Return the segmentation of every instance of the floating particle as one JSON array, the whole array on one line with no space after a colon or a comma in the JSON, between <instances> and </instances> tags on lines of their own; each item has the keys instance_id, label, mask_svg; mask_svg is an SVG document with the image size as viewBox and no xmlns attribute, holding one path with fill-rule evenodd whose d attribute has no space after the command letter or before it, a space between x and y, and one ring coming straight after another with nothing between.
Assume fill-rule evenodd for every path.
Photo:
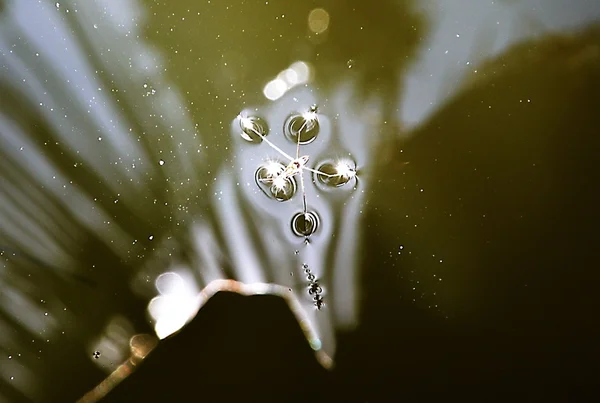
<instances>
[{"instance_id":1,"label":"floating particle","mask_svg":"<svg viewBox=\"0 0 600 403\"><path fill-rule=\"evenodd\" d=\"M162 166L165 164L165 161L161 159L159 161L159 165Z\"/></svg>"},{"instance_id":2,"label":"floating particle","mask_svg":"<svg viewBox=\"0 0 600 403\"><path fill-rule=\"evenodd\" d=\"M101 353L100 352L96 350L97 351L94 351L93 356L96 360L97 359L101 356Z\"/></svg>"}]
</instances>

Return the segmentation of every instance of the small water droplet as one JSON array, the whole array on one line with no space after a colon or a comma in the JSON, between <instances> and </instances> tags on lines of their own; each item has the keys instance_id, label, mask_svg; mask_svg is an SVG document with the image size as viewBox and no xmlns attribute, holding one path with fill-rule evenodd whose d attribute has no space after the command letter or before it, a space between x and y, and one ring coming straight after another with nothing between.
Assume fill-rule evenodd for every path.
<instances>
[{"instance_id":1,"label":"small water droplet","mask_svg":"<svg viewBox=\"0 0 600 403\"><path fill-rule=\"evenodd\" d=\"M340 187L351 181L356 179L356 166L354 162L349 160L341 160L336 162L332 161L325 162L318 166L318 171L322 172L322 174L316 174L318 181L328 187Z\"/></svg>"},{"instance_id":2,"label":"small water droplet","mask_svg":"<svg viewBox=\"0 0 600 403\"><path fill-rule=\"evenodd\" d=\"M154 236L152 235L150 235L148 239L151 240L153 240Z\"/></svg>"},{"instance_id":3,"label":"small water droplet","mask_svg":"<svg viewBox=\"0 0 600 403\"><path fill-rule=\"evenodd\" d=\"M165 161L162 159L159 160L159 165L162 166L165 164Z\"/></svg>"},{"instance_id":4,"label":"small water droplet","mask_svg":"<svg viewBox=\"0 0 600 403\"><path fill-rule=\"evenodd\" d=\"M300 236L307 237L315 233L318 227L318 223L319 221L317 215L311 212L303 213L302 212L296 214L292 219L292 229L295 235Z\"/></svg>"},{"instance_id":5,"label":"small water droplet","mask_svg":"<svg viewBox=\"0 0 600 403\"><path fill-rule=\"evenodd\" d=\"M249 142L256 143L262 143L262 137L268 136L269 129L268 125L266 121L260 117L256 116L250 116L244 117L238 116L239 126L241 130L240 134L243 139Z\"/></svg>"},{"instance_id":6,"label":"small water droplet","mask_svg":"<svg viewBox=\"0 0 600 403\"><path fill-rule=\"evenodd\" d=\"M257 170L255 174L255 180L260 189L270 198L280 201L286 201L291 199L296 192L297 188L296 182L293 177L284 177L279 174L285 170L285 165L278 162L271 161L269 163L261 165Z\"/></svg>"},{"instance_id":7,"label":"small water droplet","mask_svg":"<svg viewBox=\"0 0 600 403\"><path fill-rule=\"evenodd\" d=\"M300 144L308 144L315 140L319 133L320 128L316 105L313 105L307 112L300 114L293 114L288 117L284 125L284 134L288 140L294 143L298 143L298 135L300 138Z\"/></svg>"}]
</instances>

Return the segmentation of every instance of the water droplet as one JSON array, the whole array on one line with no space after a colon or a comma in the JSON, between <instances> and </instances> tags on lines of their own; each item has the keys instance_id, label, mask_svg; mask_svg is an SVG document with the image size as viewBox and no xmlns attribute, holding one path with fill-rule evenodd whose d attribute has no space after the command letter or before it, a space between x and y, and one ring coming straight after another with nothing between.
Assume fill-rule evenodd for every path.
<instances>
[{"instance_id":1,"label":"water droplet","mask_svg":"<svg viewBox=\"0 0 600 403\"><path fill-rule=\"evenodd\" d=\"M318 181L328 187L340 187L351 181L356 179L356 164L350 160L342 160L337 162L331 161L324 162L316 169L324 174L316 174Z\"/></svg>"},{"instance_id":2,"label":"water droplet","mask_svg":"<svg viewBox=\"0 0 600 403\"><path fill-rule=\"evenodd\" d=\"M241 130L240 134L243 139L249 142L256 143L262 142L262 136L267 136L269 131L268 125L266 121L260 117L256 116L252 116L244 117L238 116L239 126Z\"/></svg>"},{"instance_id":3,"label":"water droplet","mask_svg":"<svg viewBox=\"0 0 600 403\"><path fill-rule=\"evenodd\" d=\"M295 250L294 253L296 255L300 254L299 253L299 250Z\"/></svg>"},{"instance_id":4,"label":"water droplet","mask_svg":"<svg viewBox=\"0 0 600 403\"><path fill-rule=\"evenodd\" d=\"M317 215L311 212L304 213L302 212L296 214L292 219L292 229L295 235L300 236L307 237L315 233L318 227L318 223L319 221Z\"/></svg>"},{"instance_id":5,"label":"water droplet","mask_svg":"<svg viewBox=\"0 0 600 403\"><path fill-rule=\"evenodd\" d=\"M291 199L296 192L297 188L296 182L293 177L284 177L279 174L285 170L285 165L278 162L271 161L269 163L261 165L257 170L255 174L255 180L257 184L267 196L278 201L286 201Z\"/></svg>"},{"instance_id":6,"label":"water droplet","mask_svg":"<svg viewBox=\"0 0 600 403\"><path fill-rule=\"evenodd\" d=\"M304 263L302 266L303 269L308 269L309 265L308 267L308 264Z\"/></svg>"},{"instance_id":7,"label":"water droplet","mask_svg":"<svg viewBox=\"0 0 600 403\"><path fill-rule=\"evenodd\" d=\"M151 240L153 240L154 236L152 235L150 235L148 239Z\"/></svg>"},{"instance_id":8,"label":"water droplet","mask_svg":"<svg viewBox=\"0 0 600 403\"><path fill-rule=\"evenodd\" d=\"M299 135L300 144L308 144L315 140L319 133L320 128L316 105L312 105L307 112L300 114L293 114L288 117L284 125L284 135L292 142L297 144Z\"/></svg>"},{"instance_id":9,"label":"water droplet","mask_svg":"<svg viewBox=\"0 0 600 403\"><path fill-rule=\"evenodd\" d=\"M165 164L165 161L162 159L159 160L159 165L162 166Z\"/></svg>"},{"instance_id":10,"label":"water droplet","mask_svg":"<svg viewBox=\"0 0 600 403\"><path fill-rule=\"evenodd\" d=\"M310 272L307 276L307 279L310 281L314 281L315 279L315 275L311 273Z\"/></svg>"},{"instance_id":11,"label":"water droplet","mask_svg":"<svg viewBox=\"0 0 600 403\"><path fill-rule=\"evenodd\" d=\"M355 62L355 60L353 59L349 59L346 64L348 65L346 66L350 69L354 66Z\"/></svg>"}]
</instances>

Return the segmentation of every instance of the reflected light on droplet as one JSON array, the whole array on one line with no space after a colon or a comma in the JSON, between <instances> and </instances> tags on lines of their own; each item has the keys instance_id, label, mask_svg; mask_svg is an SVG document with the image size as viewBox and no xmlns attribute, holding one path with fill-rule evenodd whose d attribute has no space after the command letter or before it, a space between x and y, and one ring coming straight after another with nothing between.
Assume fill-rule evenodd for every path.
<instances>
[{"instance_id":1,"label":"reflected light on droplet","mask_svg":"<svg viewBox=\"0 0 600 403\"><path fill-rule=\"evenodd\" d=\"M266 170L267 176L271 177L275 177L279 175L283 170L283 165L276 161L274 161L268 160L264 166Z\"/></svg>"},{"instance_id":2,"label":"reflected light on droplet","mask_svg":"<svg viewBox=\"0 0 600 403\"><path fill-rule=\"evenodd\" d=\"M293 69L289 68L280 73L277 78L282 80L287 83L288 88L292 88L294 86L298 84L298 74Z\"/></svg>"},{"instance_id":3,"label":"reflected light on droplet","mask_svg":"<svg viewBox=\"0 0 600 403\"><path fill-rule=\"evenodd\" d=\"M243 116L240 114L238 116L240 120L241 127L244 129L253 129L254 127L254 125L251 118Z\"/></svg>"},{"instance_id":4,"label":"reflected light on droplet","mask_svg":"<svg viewBox=\"0 0 600 403\"><path fill-rule=\"evenodd\" d=\"M343 177L347 178L351 178L355 176L356 172L353 168L350 162L345 160L342 160L338 161L335 167L337 174Z\"/></svg>"},{"instance_id":5,"label":"reflected light on droplet","mask_svg":"<svg viewBox=\"0 0 600 403\"><path fill-rule=\"evenodd\" d=\"M308 19L308 24L310 31L316 34L321 34L327 30L329 25L330 18L328 12L321 8L317 8L312 10L309 14Z\"/></svg>"},{"instance_id":6,"label":"reflected light on droplet","mask_svg":"<svg viewBox=\"0 0 600 403\"><path fill-rule=\"evenodd\" d=\"M268 100L276 100L280 98L288 91L298 85L304 84L308 82L310 78L310 69L307 63L300 61L294 63L288 68L281 71L276 78L268 82L263 89L263 93Z\"/></svg>"},{"instance_id":7,"label":"reflected light on droplet","mask_svg":"<svg viewBox=\"0 0 600 403\"><path fill-rule=\"evenodd\" d=\"M160 295L153 298L150 302L147 309L150 315L155 321L155 331L158 337L162 339L176 332L192 319L198 310L200 305L199 293L193 278L184 278L180 273L172 272L162 273L156 280L155 283L156 288Z\"/></svg>"},{"instance_id":8,"label":"reflected light on droplet","mask_svg":"<svg viewBox=\"0 0 600 403\"><path fill-rule=\"evenodd\" d=\"M293 70L296 74L298 82L298 84L303 84L307 82L309 80L310 76L310 68L308 64L304 62L300 61L294 63L290 66L290 70Z\"/></svg>"},{"instance_id":9,"label":"reflected light on droplet","mask_svg":"<svg viewBox=\"0 0 600 403\"><path fill-rule=\"evenodd\" d=\"M288 84L283 80L278 78L271 81L266 84L263 90L265 97L270 100L277 100L286 93L288 89Z\"/></svg>"},{"instance_id":10,"label":"reflected light on droplet","mask_svg":"<svg viewBox=\"0 0 600 403\"><path fill-rule=\"evenodd\" d=\"M172 295L176 294L185 288L184 280L177 273L171 272L160 274L155 281L155 286L158 292L163 295Z\"/></svg>"}]
</instances>

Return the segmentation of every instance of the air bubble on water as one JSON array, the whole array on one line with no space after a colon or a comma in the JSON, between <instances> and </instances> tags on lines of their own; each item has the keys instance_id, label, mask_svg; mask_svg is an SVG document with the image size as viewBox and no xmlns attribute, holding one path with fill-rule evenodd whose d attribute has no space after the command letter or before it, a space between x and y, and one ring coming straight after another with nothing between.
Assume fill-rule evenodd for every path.
<instances>
[{"instance_id":1,"label":"air bubble on water","mask_svg":"<svg viewBox=\"0 0 600 403\"><path fill-rule=\"evenodd\" d=\"M308 264L304 263L302 266L303 269L308 269Z\"/></svg>"}]
</instances>

